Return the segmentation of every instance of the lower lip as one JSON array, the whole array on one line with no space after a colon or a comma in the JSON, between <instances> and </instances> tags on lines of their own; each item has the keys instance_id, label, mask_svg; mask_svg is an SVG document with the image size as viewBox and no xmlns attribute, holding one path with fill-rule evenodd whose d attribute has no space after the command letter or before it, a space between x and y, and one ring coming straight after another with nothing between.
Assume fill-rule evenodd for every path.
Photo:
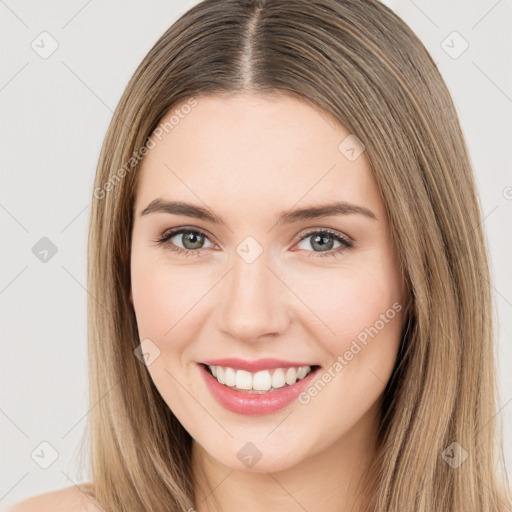
<instances>
[{"instance_id":1,"label":"lower lip","mask_svg":"<svg viewBox=\"0 0 512 512\"><path fill-rule=\"evenodd\" d=\"M246 415L263 415L275 412L291 404L298 396L302 392L307 388L319 369L318 367L309 373L306 377L291 385L261 394L243 392L234 390L218 382L209 372L203 364L198 364L201 373L204 379L206 384L214 398L224 407L229 410L236 413Z\"/></svg>"}]
</instances>

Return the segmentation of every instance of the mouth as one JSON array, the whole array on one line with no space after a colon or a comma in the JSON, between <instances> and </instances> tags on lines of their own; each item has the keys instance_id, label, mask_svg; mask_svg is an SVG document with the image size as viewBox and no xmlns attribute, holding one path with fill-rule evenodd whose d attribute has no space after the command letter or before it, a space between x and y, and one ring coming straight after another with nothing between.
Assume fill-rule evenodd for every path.
<instances>
[{"instance_id":1,"label":"mouth","mask_svg":"<svg viewBox=\"0 0 512 512\"><path fill-rule=\"evenodd\" d=\"M319 365L293 367L280 367L272 369L261 370L257 372L251 372L246 370L233 368L228 366L210 365L200 363L210 375L214 378L221 384L233 390L241 392L256 394L262 394L270 392L274 392L282 388L292 386L320 368Z\"/></svg>"},{"instance_id":2,"label":"mouth","mask_svg":"<svg viewBox=\"0 0 512 512\"><path fill-rule=\"evenodd\" d=\"M244 415L262 415L272 413L292 404L298 397L311 383L321 368L319 365L284 367L280 367L252 372L227 366L213 365L202 363L196 363L201 375L208 389L216 401L227 410Z\"/></svg>"}]
</instances>

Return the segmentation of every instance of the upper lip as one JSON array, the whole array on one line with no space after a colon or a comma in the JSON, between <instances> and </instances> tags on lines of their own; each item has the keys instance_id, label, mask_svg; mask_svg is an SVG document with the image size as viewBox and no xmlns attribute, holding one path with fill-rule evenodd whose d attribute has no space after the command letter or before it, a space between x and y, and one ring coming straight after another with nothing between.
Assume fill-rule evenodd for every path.
<instances>
[{"instance_id":1,"label":"upper lip","mask_svg":"<svg viewBox=\"0 0 512 512\"><path fill-rule=\"evenodd\" d=\"M231 367L229 368L244 370L251 372L255 372L268 369L308 366L318 366L311 363L281 360L272 358L265 358L252 361L238 358L223 358L221 359L213 359L202 361L202 364L214 366Z\"/></svg>"}]
</instances>

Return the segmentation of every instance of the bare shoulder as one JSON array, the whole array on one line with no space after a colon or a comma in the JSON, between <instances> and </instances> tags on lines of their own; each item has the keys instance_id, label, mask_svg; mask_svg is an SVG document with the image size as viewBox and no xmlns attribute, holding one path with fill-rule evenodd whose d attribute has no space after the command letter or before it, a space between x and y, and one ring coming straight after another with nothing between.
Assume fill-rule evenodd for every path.
<instances>
[{"instance_id":1,"label":"bare shoulder","mask_svg":"<svg viewBox=\"0 0 512 512\"><path fill-rule=\"evenodd\" d=\"M1 512L104 512L94 499L86 494L75 486L70 487L33 496L29 498L14 504L6 509L1 509Z\"/></svg>"}]
</instances>

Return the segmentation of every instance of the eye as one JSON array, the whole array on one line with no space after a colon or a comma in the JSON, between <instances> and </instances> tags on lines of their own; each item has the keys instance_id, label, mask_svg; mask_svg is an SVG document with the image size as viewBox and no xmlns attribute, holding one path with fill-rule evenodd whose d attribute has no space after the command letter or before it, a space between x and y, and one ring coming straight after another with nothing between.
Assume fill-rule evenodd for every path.
<instances>
[{"instance_id":1,"label":"eye","mask_svg":"<svg viewBox=\"0 0 512 512\"><path fill-rule=\"evenodd\" d=\"M199 257L200 249L207 248L203 245L208 238L206 233L201 230L193 228L182 227L173 229L164 233L161 237L153 241L159 245L164 245L172 251L182 255L189 256L195 255ZM311 231L300 238L299 244L312 237L309 243L310 247L317 250L310 251L309 258L313 255L321 257L331 256L336 257L346 250L352 247L352 243L349 238L336 231L328 229L321 229L323 230ZM333 250L333 246L335 242L341 244ZM303 246L299 249L307 250ZM182 246L176 245L181 242ZM176 237L176 241L171 240Z\"/></svg>"},{"instance_id":2,"label":"eye","mask_svg":"<svg viewBox=\"0 0 512 512\"><path fill-rule=\"evenodd\" d=\"M346 250L352 247L352 243L349 238L336 231L328 229L324 229L316 231L311 231L303 236L300 240L299 244L312 237L309 243L305 244L317 250L309 251L319 257L324 257L328 256L335 257ZM341 244L334 250L332 250L335 242Z\"/></svg>"},{"instance_id":3,"label":"eye","mask_svg":"<svg viewBox=\"0 0 512 512\"><path fill-rule=\"evenodd\" d=\"M179 254L190 256L194 254L199 255L199 249L204 249L204 241L208 239L206 233L200 230L184 227L186 228L178 228L168 231L161 236L161 238L153 241L159 245L166 245L171 250ZM178 242L182 244L183 246L176 245L176 242L172 241L173 238L176 238Z\"/></svg>"}]
</instances>

